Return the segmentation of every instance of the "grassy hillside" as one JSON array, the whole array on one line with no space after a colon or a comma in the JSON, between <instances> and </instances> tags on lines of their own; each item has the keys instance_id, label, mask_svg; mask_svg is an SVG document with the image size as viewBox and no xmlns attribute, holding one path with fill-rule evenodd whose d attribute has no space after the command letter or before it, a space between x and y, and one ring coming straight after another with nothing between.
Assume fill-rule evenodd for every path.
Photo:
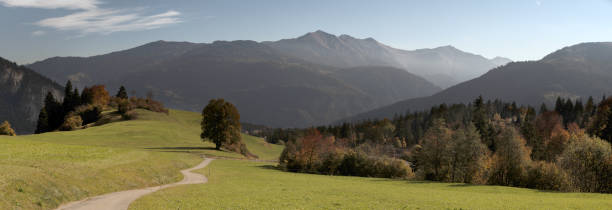
<instances>
[{"instance_id":1,"label":"grassy hillside","mask_svg":"<svg viewBox=\"0 0 612 210\"><path fill-rule=\"evenodd\" d=\"M183 153L165 153L121 148L57 144L29 140L22 137L0 137L0 209L48 209L53 208L64 202L82 199L89 196L116 191L157 185L174 182L182 179L179 170L195 164L201 161L200 157Z\"/></svg>"},{"instance_id":2,"label":"grassy hillside","mask_svg":"<svg viewBox=\"0 0 612 210\"><path fill-rule=\"evenodd\" d=\"M51 209L62 203L81 199L86 197L115 191L153 186L182 180L179 170L195 165L202 160L201 155L241 158L238 154L213 150L214 144L199 140L199 113L172 110L169 115L138 110L138 119L108 124L83 130L64 132L55 132L37 135L10 137L0 136L0 209ZM266 144L262 139L245 135L244 140L253 153L267 159L276 159L282 150L282 146Z\"/></svg>"},{"instance_id":3,"label":"grassy hillside","mask_svg":"<svg viewBox=\"0 0 612 210\"><path fill-rule=\"evenodd\" d=\"M32 135L22 137L31 140L49 142L72 145L105 146L138 149L145 149L151 151L165 151L199 153L211 156L219 156L241 158L242 156L238 154L225 152L214 150L214 144L210 142L203 142L200 138L201 129L200 126L201 117L199 113L176 110L171 110L169 115L141 110L137 110L137 116L136 120L118 122L76 131L47 133L43 135ZM262 159L276 159L282 151L282 146L278 145L267 144L263 139L247 135L243 135L243 140L251 152L257 155Z\"/></svg>"},{"instance_id":4,"label":"grassy hillside","mask_svg":"<svg viewBox=\"0 0 612 210\"><path fill-rule=\"evenodd\" d=\"M188 185L163 190L146 196L131 204L130 209L254 209L416 209L608 209L612 208L612 195L601 194L545 192L527 189L496 186L479 186L450 183L416 182L375 178L347 177L291 173L283 172L273 169L271 164L232 160L215 160L208 167L198 171L210 177L206 185Z\"/></svg>"}]
</instances>

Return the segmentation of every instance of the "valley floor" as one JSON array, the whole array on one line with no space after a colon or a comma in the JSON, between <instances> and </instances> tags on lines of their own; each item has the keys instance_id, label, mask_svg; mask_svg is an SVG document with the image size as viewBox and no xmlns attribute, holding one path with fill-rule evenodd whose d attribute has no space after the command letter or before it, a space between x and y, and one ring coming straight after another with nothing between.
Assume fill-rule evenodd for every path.
<instances>
[{"instance_id":1,"label":"valley floor","mask_svg":"<svg viewBox=\"0 0 612 210\"><path fill-rule=\"evenodd\" d=\"M112 192L160 185L177 182L183 178L179 171L193 166L202 161L203 156L214 157L241 158L237 154L213 150L213 144L199 140L199 113L172 110L168 115L139 110L139 119L113 123L77 131L10 137L0 137L0 209L52 209L62 204ZM546 192L535 190L494 186L479 186L449 183L420 182L373 178L329 176L283 172L274 168L274 163L218 158L205 168L195 171L208 177L209 182L205 184L185 185L161 190L137 200L130 205L130 209L309 209L317 208L340 209L397 209L401 208L440 209L452 208L487 209L612 209L612 195L604 194ZM259 156L263 160L276 160L282 151L282 146L269 144L262 139L244 135L243 139L251 152Z\"/></svg>"},{"instance_id":2,"label":"valley floor","mask_svg":"<svg viewBox=\"0 0 612 210\"><path fill-rule=\"evenodd\" d=\"M132 203L130 209L248 209L612 209L612 195L602 194L545 192L536 190L496 186L484 186L449 183L419 182L387 179L332 176L292 173L284 172L273 169L275 164L235 160L215 160L206 168L198 171L208 177L209 182L203 185L190 185L166 189L146 196Z\"/></svg>"}]
</instances>

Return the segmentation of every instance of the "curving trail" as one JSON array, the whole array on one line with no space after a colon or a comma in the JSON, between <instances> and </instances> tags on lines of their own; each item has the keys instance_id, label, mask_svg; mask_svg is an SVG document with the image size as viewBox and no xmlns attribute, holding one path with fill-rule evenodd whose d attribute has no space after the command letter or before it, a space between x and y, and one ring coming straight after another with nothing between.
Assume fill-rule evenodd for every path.
<instances>
[{"instance_id":1,"label":"curving trail","mask_svg":"<svg viewBox=\"0 0 612 210\"><path fill-rule=\"evenodd\" d=\"M208 180L204 175L191 172L205 167L214 159L207 158L198 165L192 168L181 170L181 172L184 176L183 180L175 183L141 189L123 191L115 192L93 197L87 198L83 200L68 203L60 206L55 210L124 210L128 209L130 203L147 194L163 189L175 186L189 184L195 184L206 183Z\"/></svg>"}]
</instances>

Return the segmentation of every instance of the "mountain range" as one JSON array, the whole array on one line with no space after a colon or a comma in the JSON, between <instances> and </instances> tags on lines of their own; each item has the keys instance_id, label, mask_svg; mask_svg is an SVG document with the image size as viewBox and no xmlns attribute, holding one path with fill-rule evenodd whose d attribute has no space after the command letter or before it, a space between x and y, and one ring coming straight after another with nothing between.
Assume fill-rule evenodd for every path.
<instances>
[{"instance_id":1,"label":"mountain range","mask_svg":"<svg viewBox=\"0 0 612 210\"><path fill-rule=\"evenodd\" d=\"M70 80L79 88L98 83L106 84L110 91L114 91L121 85L125 85L127 89L142 95L149 92L169 107L188 110L199 111L207 104L210 99L221 97L235 104L241 112L243 121L277 127L301 127L327 123L404 99L430 95L442 89L420 77L403 70L391 67L373 66L354 68L339 68L313 63L281 53L268 45L252 41L218 41L208 44L158 41L124 51L85 58L74 57L62 58L56 57L28 66L60 83Z\"/></svg>"},{"instance_id":2,"label":"mountain range","mask_svg":"<svg viewBox=\"0 0 612 210\"><path fill-rule=\"evenodd\" d=\"M505 101L514 101L520 104L538 107L542 102L552 106L557 97L586 100L590 95L597 99L604 95L610 95L612 91L612 42L595 42L593 43L583 43L563 48L546 56L542 59L537 61L513 62L494 69L477 78L446 89L431 96L405 100L397 103L357 115L346 120L356 120L391 117L395 114L401 114L409 110L413 111L427 109L438 104L469 103L480 95L487 100L501 99Z\"/></svg>"},{"instance_id":3,"label":"mountain range","mask_svg":"<svg viewBox=\"0 0 612 210\"><path fill-rule=\"evenodd\" d=\"M482 56L461 51L451 46L446 46L430 49L406 50L396 49L381 43L372 38L358 39L348 35L337 36L321 31L315 31L293 39L285 39L274 42L263 42L284 54L312 62L341 68L376 65L381 66L390 66L406 70L422 77L442 88L446 88L464 81L475 78L498 66L511 62L510 59L499 57L488 59Z\"/></svg>"},{"instance_id":4,"label":"mountain range","mask_svg":"<svg viewBox=\"0 0 612 210\"><path fill-rule=\"evenodd\" d=\"M10 122L18 134L31 133L34 131L37 118L45 97L48 92L52 92L56 96L61 96L62 92L62 87L56 83L49 79L23 66L19 66L16 64L0 57L0 120L6 120Z\"/></svg>"}]
</instances>

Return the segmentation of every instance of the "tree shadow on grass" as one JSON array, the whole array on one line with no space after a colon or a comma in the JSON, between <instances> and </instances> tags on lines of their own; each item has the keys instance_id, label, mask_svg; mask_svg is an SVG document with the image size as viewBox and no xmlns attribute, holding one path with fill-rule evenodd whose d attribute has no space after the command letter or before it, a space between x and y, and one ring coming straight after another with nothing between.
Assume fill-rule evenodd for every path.
<instances>
[{"instance_id":1,"label":"tree shadow on grass","mask_svg":"<svg viewBox=\"0 0 612 210\"><path fill-rule=\"evenodd\" d=\"M454 183L456 184L451 184L447 186L450 187L471 187L480 186L478 185L463 183Z\"/></svg>"},{"instance_id":2,"label":"tree shadow on grass","mask_svg":"<svg viewBox=\"0 0 612 210\"><path fill-rule=\"evenodd\" d=\"M284 170L281 170L278 166L272 165L257 165L259 166L254 166L258 168L270 170L282 171Z\"/></svg>"},{"instance_id":3,"label":"tree shadow on grass","mask_svg":"<svg viewBox=\"0 0 612 210\"><path fill-rule=\"evenodd\" d=\"M216 148L211 146L207 147L154 147L146 148L144 149L155 150L216 150Z\"/></svg>"},{"instance_id":4,"label":"tree shadow on grass","mask_svg":"<svg viewBox=\"0 0 612 210\"><path fill-rule=\"evenodd\" d=\"M148 148L143 148L150 151L166 152L177 153L201 153L205 151L219 151L214 147L152 147Z\"/></svg>"}]
</instances>

